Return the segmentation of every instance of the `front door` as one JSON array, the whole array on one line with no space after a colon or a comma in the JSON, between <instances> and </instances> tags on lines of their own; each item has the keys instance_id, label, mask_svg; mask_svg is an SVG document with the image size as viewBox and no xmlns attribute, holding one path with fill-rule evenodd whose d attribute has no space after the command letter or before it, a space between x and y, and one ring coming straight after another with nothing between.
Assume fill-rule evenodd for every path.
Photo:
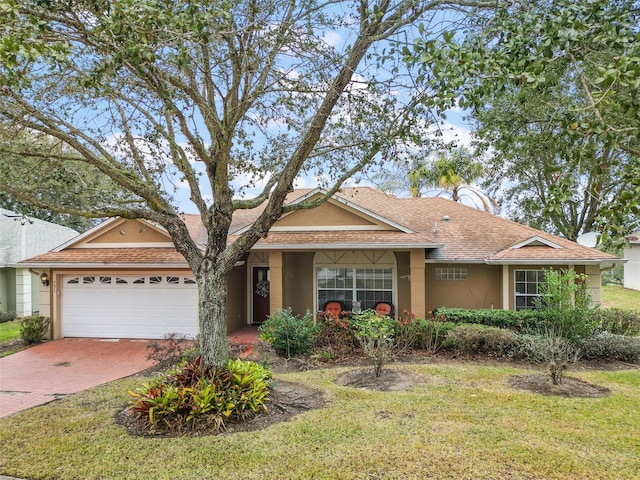
<instances>
[{"instance_id":1,"label":"front door","mask_svg":"<svg viewBox=\"0 0 640 480\"><path fill-rule=\"evenodd\" d=\"M252 322L255 324L259 324L265 321L270 312L270 282L269 267L263 266L254 266L252 272L252 283L253 311Z\"/></svg>"}]
</instances>

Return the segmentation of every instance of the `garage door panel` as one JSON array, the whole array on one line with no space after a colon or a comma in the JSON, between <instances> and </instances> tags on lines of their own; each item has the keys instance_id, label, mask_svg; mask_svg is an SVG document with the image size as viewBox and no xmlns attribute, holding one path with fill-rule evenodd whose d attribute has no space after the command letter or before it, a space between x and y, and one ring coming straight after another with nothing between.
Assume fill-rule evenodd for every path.
<instances>
[{"instance_id":1,"label":"garage door panel","mask_svg":"<svg viewBox=\"0 0 640 480\"><path fill-rule=\"evenodd\" d=\"M64 337L85 336L104 338L163 338L169 333L177 332L192 337L198 333L197 320L197 289L194 283L184 283L185 277L151 276L113 276L88 275L63 277L62 302L62 331Z\"/></svg>"}]
</instances>

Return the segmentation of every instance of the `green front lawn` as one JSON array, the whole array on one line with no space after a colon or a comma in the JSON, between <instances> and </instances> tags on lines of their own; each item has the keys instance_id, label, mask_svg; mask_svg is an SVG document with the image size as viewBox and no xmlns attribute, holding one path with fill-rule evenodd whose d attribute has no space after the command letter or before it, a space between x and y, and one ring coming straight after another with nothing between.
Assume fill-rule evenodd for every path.
<instances>
[{"instance_id":1,"label":"green front lawn","mask_svg":"<svg viewBox=\"0 0 640 480\"><path fill-rule=\"evenodd\" d=\"M277 379L299 382L324 390L329 404L323 409L309 411L290 420L255 432L188 438L141 438L132 436L114 422L114 415L127 402L127 390L140 384L140 378L124 379L0 420L0 473L33 479L189 479L212 478L237 479L454 479L467 478L516 479L635 478L640 469L640 371L581 371L570 374L612 390L607 398L558 398L514 390L508 384L508 376L532 372L510 367L497 368L452 362L438 361L434 363L394 365L422 375L425 382L406 392L378 392L338 386L333 381L345 368L276 375Z\"/></svg>"},{"instance_id":2,"label":"green front lawn","mask_svg":"<svg viewBox=\"0 0 640 480\"><path fill-rule=\"evenodd\" d=\"M14 320L12 321L0 323L0 344L16 340L20 338L20 320Z\"/></svg>"},{"instance_id":3,"label":"green front lawn","mask_svg":"<svg viewBox=\"0 0 640 480\"><path fill-rule=\"evenodd\" d=\"M634 310L640 313L640 291L622 288L622 286L602 286L602 307L613 307L628 310Z\"/></svg>"},{"instance_id":4,"label":"green front lawn","mask_svg":"<svg viewBox=\"0 0 640 480\"><path fill-rule=\"evenodd\" d=\"M24 342L15 343L15 341L20 339L20 320L14 320L12 321L0 323L0 358L4 357L26 348Z\"/></svg>"}]
</instances>

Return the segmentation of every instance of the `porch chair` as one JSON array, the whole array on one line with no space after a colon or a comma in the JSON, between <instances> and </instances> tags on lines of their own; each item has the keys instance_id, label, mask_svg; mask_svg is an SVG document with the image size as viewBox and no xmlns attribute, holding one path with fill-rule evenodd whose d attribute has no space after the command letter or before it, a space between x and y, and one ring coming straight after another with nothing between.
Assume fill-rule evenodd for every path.
<instances>
[{"instance_id":1,"label":"porch chair","mask_svg":"<svg viewBox=\"0 0 640 480\"><path fill-rule=\"evenodd\" d=\"M323 311L326 314L338 318L344 310L344 306L342 302L334 300L330 300L332 301L328 301L324 304Z\"/></svg>"},{"instance_id":2,"label":"porch chair","mask_svg":"<svg viewBox=\"0 0 640 480\"><path fill-rule=\"evenodd\" d=\"M391 303L385 302L379 302L374 305L374 309L377 314L382 315L390 316L393 315L393 306Z\"/></svg>"}]
</instances>

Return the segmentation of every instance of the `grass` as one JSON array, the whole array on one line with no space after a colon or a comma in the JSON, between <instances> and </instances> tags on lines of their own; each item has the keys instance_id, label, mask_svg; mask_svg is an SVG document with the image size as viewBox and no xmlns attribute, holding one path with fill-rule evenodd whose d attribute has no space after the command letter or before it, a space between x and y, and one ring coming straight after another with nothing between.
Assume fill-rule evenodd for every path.
<instances>
[{"instance_id":1,"label":"grass","mask_svg":"<svg viewBox=\"0 0 640 480\"><path fill-rule=\"evenodd\" d=\"M16 340L20 338L20 320L14 320L12 321L0 323L0 344L5 343Z\"/></svg>"},{"instance_id":2,"label":"grass","mask_svg":"<svg viewBox=\"0 0 640 480\"><path fill-rule=\"evenodd\" d=\"M640 291L627 289L621 286L602 286L602 307L612 307L629 310L634 310L640 313Z\"/></svg>"},{"instance_id":3,"label":"grass","mask_svg":"<svg viewBox=\"0 0 640 480\"><path fill-rule=\"evenodd\" d=\"M562 479L636 478L640 468L640 371L580 371L573 375L613 390L609 397L594 399L559 398L513 390L507 383L509 375L527 373L521 369L489 367L450 362L395 366L423 375L425 382L406 392L373 392L338 386L333 381L344 369L324 369L277 376L277 379L300 382L322 389L328 397L328 407L308 412L261 431L214 436L167 438L135 438L114 422L114 415L127 402L126 390L140 384L140 378L124 379L0 420L0 473L33 479L197 479L201 478L258 479L421 479L425 478Z\"/></svg>"},{"instance_id":4,"label":"grass","mask_svg":"<svg viewBox=\"0 0 640 480\"><path fill-rule=\"evenodd\" d=\"M0 323L0 348L0 358L10 355L28 347L23 343L12 345L11 344L16 340L20 339L20 320L14 320L12 321ZM7 348L6 345L10 345Z\"/></svg>"}]
</instances>

